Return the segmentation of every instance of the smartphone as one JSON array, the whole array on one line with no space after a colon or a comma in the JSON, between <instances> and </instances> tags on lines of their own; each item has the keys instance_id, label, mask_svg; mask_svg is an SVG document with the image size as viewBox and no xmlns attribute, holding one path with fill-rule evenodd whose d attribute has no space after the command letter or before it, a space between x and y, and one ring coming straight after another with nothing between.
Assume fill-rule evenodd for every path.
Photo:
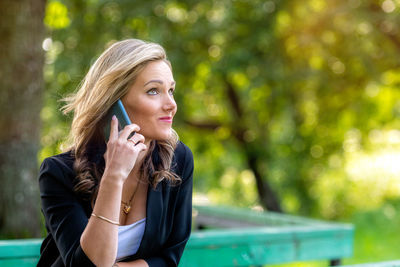
<instances>
[{"instance_id":1,"label":"smartphone","mask_svg":"<svg viewBox=\"0 0 400 267\"><path fill-rule=\"evenodd\" d=\"M118 132L122 131L123 128L127 125L131 124L131 121L125 109L121 100L119 99L110 109L107 115L106 122L104 129L104 136L107 142L108 140L110 135L111 121L113 115L117 116L118 122Z\"/></svg>"}]
</instances>

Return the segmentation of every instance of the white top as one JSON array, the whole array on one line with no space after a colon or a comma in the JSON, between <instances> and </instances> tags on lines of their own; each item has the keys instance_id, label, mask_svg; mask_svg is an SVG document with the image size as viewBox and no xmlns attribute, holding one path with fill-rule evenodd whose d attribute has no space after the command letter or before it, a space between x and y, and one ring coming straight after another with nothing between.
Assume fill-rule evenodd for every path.
<instances>
[{"instance_id":1,"label":"white top","mask_svg":"<svg viewBox=\"0 0 400 267\"><path fill-rule=\"evenodd\" d=\"M118 243L117 260L130 256L136 253L139 248L142 238L144 234L146 217L134 223L129 225L118 226Z\"/></svg>"}]
</instances>

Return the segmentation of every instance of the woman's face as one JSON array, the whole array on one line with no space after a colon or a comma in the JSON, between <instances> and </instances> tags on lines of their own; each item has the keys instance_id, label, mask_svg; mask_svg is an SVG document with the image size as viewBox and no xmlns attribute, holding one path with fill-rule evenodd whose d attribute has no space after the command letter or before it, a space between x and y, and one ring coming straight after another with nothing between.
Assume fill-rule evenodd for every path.
<instances>
[{"instance_id":1,"label":"woman's face","mask_svg":"<svg viewBox=\"0 0 400 267\"><path fill-rule=\"evenodd\" d=\"M174 99L173 95L175 88L175 83L171 69L166 62L161 60L148 63L138 76L126 95L121 99L132 122L139 125L140 129L139 133L145 137L147 143L152 140L164 140L170 138L173 118L177 110L177 106Z\"/></svg>"}]
</instances>

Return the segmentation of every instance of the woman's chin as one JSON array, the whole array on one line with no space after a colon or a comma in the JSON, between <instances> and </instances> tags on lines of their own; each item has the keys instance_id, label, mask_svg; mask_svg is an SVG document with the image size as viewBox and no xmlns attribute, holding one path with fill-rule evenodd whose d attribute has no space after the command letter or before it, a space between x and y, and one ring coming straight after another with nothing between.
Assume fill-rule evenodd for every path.
<instances>
[{"instance_id":1,"label":"woman's chin","mask_svg":"<svg viewBox=\"0 0 400 267\"><path fill-rule=\"evenodd\" d=\"M154 137L156 138L153 138L153 139L161 141L166 140L168 140L171 136L172 132L170 128L168 131L165 131L161 132Z\"/></svg>"},{"instance_id":2,"label":"woman's chin","mask_svg":"<svg viewBox=\"0 0 400 267\"><path fill-rule=\"evenodd\" d=\"M171 128L160 131L159 129L156 131L151 131L145 130L147 131L142 131L141 133L144 137L146 141L151 140L155 140L159 141L166 140L170 138L172 134L172 130Z\"/></svg>"}]
</instances>

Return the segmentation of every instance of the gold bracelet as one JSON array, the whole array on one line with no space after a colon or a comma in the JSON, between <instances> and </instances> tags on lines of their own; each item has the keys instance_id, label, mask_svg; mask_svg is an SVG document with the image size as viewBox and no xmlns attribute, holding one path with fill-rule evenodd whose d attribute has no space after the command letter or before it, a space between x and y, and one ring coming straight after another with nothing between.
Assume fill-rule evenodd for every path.
<instances>
[{"instance_id":1,"label":"gold bracelet","mask_svg":"<svg viewBox=\"0 0 400 267\"><path fill-rule=\"evenodd\" d=\"M105 217L98 215L97 215L93 213L92 212L91 216L96 217L105 221L114 225L120 226L118 225L120 225L119 222L113 221Z\"/></svg>"}]
</instances>

